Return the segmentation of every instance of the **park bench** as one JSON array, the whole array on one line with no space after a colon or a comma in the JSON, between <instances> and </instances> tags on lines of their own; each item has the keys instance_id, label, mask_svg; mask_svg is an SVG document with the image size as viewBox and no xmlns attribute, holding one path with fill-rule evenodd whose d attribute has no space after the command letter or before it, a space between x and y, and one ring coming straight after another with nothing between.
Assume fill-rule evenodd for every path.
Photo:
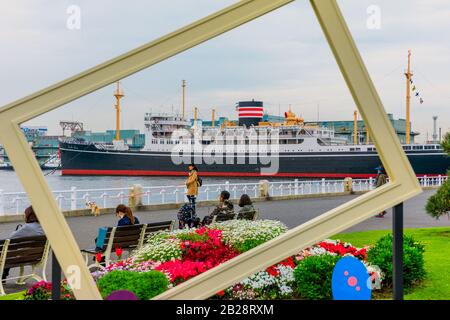
<instances>
[{"instance_id":1,"label":"park bench","mask_svg":"<svg viewBox=\"0 0 450 320\"><path fill-rule=\"evenodd\" d=\"M138 225L110 227L106 228L106 233L102 247L97 247L80 250L85 254L86 262L89 268L95 266L99 267L99 263L96 259L94 264L89 265L89 257L95 256L99 253L103 254L105 267L111 263L111 253L118 248L122 249L124 251L131 251L137 248L141 245L145 230L145 224L140 224Z\"/></svg>"},{"instance_id":2,"label":"park bench","mask_svg":"<svg viewBox=\"0 0 450 320\"><path fill-rule=\"evenodd\" d=\"M8 280L12 280L17 279L16 284L24 284L26 280L33 278L37 281L47 281L46 279L45 270L48 258L50 246L46 236L41 236L25 237L21 238L0 240L0 275L2 275L5 268L20 268L20 273L18 277L9 277ZM5 295L5 292L3 286L3 282L0 282L0 296ZM31 274L24 274L27 266L31 266ZM37 274L36 268L42 267L42 277Z\"/></svg>"},{"instance_id":3,"label":"park bench","mask_svg":"<svg viewBox=\"0 0 450 320\"><path fill-rule=\"evenodd\" d=\"M258 218L259 214L259 210L255 209L254 211L250 211L241 213L231 213L221 214L213 216L211 223L218 223L236 219L241 220L247 220L254 221Z\"/></svg>"},{"instance_id":4,"label":"park bench","mask_svg":"<svg viewBox=\"0 0 450 320\"><path fill-rule=\"evenodd\" d=\"M142 246L147 238L154 233L160 231L173 231L175 224L175 220L167 220L169 221L165 221L152 223L147 224L145 229L144 236L140 245L141 246Z\"/></svg>"},{"instance_id":5,"label":"park bench","mask_svg":"<svg viewBox=\"0 0 450 320\"><path fill-rule=\"evenodd\" d=\"M89 265L89 258L99 253L103 253L104 260L103 265L108 266L111 262L111 255L118 247L124 251L130 252L141 247L150 234L162 230L173 230L174 221L163 221L163 222L126 226L109 227L107 228L103 246L99 248L90 248L81 250L85 255L86 263L89 268L94 267L98 267L100 263L96 259L94 264Z\"/></svg>"},{"instance_id":6,"label":"park bench","mask_svg":"<svg viewBox=\"0 0 450 320\"><path fill-rule=\"evenodd\" d=\"M245 220L256 221L259 216L259 211L258 209L254 209L256 210L246 212L238 213L237 218L239 220Z\"/></svg>"},{"instance_id":7,"label":"park bench","mask_svg":"<svg viewBox=\"0 0 450 320\"><path fill-rule=\"evenodd\" d=\"M221 213L223 214L214 215L212 221L211 220L212 225L214 223L226 222L224 221L234 220L237 218L237 214L235 213Z\"/></svg>"}]
</instances>

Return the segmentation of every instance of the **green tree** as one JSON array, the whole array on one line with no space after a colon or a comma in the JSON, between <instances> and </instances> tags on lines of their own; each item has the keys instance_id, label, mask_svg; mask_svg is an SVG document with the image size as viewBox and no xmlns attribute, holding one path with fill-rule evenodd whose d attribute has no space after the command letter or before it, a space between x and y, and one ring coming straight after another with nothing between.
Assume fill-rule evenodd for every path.
<instances>
[{"instance_id":1,"label":"green tree","mask_svg":"<svg viewBox=\"0 0 450 320\"><path fill-rule=\"evenodd\" d=\"M441 144L445 152L448 152L446 153L450 154L450 132L447 132L444 137L443 142L442 140Z\"/></svg>"},{"instance_id":2,"label":"green tree","mask_svg":"<svg viewBox=\"0 0 450 320\"><path fill-rule=\"evenodd\" d=\"M429 198L425 207L428 214L437 219L438 219L443 215L449 215L450 211L450 179L448 179L437 191L434 195ZM444 150L450 155L450 131L445 134L443 141L442 140L441 144ZM447 173L448 176L450 176L450 169Z\"/></svg>"}]
</instances>

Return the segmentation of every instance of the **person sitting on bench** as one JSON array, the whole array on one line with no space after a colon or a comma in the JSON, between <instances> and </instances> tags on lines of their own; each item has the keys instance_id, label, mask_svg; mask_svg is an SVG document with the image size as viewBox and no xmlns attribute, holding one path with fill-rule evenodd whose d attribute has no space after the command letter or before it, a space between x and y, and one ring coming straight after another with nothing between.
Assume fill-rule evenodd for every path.
<instances>
[{"instance_id":1,"label":"person sitting on bench","mask_svg":"<svg viewBox=\"0 0 450 320\"><path fill-rule=\"evenodd\" d=\"M215 215L228 214L233 213L233 211L234 207L232 203L229 199L230 198L230 194L228 191L224 190L225 191L222 191L219 197L219 203L209 215L204 217L203 221L202 222L203 225L207 225L211 223Z\"/></svg>"},{"instance_id":2,"label":"person sitting on bench","mask_svg":"<svg viewBox=\"0 0 450 320\"><path fill-rule=\"evenodd\" d=\"M33 206L28 206L30 207L26 208L24 213L25 219L25 225L18 225L15 231L10 235L9 239L15 239L20 238L37 236L44 235L44 232L32 207ZM9 268L5 268L1 278L4 283L9 274Z\"/></svg>"},{"instance_id":3,"label":"person sitting on bench","mask_svg":"<svg viewBox=\"0 0 450 320\"><path fill-rule=\"evenodd\" d=\"M139 219L135 216L133 214L132 209L127 206L123 204L119 204L116 208L115 212L117 217L119 218L117 225L118 226L125 226L136 225L140 224ZM96 237L94 241L96 245L96 249L98 252L102 252L102 247L97 244L98 237ZM99 236L100 234L101 229L106 229L104 228L100 228L99 231ZM104 256L101 261L104 262ZM94 257L94 262L96 258ZM99 238L102 239L102 237ZM102 240L99 241L102 242Z\"/></svg>"},{"instance_id":4,"label":"person sitting on bench","mask_svg":"<svg viewBox=\"0 0 450 320\"><path fill-rule=\"evenodd\" d=\"M254 216L255 211L255 207L254 207L250 198L247 194L243 194L240 199L238 204L241 208L238 214L238 219L245 219L249 217L250 215L253 216Z\"/></svg>"},{"instance_id":5,"label":"person sitting on bench","mask_svg":"<svg viewBox=\"0 0 450 320\"><path fill-rule=\"evenodd\" d=\"M116 215L119 219L117 226L122 226L135 225L140 224L139 219L135 216L134 216L132 211L131 208L123 204L121 204L116 207Z\"/></svg>"}]
</instances>

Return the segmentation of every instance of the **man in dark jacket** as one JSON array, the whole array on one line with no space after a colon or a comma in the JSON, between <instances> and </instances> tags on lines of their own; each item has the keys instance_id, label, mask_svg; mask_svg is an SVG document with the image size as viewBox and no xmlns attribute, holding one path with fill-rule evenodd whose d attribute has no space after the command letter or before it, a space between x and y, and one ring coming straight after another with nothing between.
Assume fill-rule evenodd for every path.
<instances>
[{"instance_id":1,"label":"man in dark jacket","mask_svg":"<svg viewBox=\"0 0 450 320\"><path fill-rule=\"evenodd\" d=\"M233 213L233 211L234 207L232 203L229 199L231 194L227 191L225 190L221 192L219 199L219 203L209 215L204 217L202 224L205 225L210 224L212 221L214 216L224 214L228 214Z\"/></svg>"}]
</instances>

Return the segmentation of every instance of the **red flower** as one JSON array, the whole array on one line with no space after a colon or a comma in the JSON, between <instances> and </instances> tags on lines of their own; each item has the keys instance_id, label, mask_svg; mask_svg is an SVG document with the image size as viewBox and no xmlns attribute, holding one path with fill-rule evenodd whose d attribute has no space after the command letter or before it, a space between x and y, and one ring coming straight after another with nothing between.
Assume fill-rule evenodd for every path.
<instances>
[{"instance_id":1,"label":"red flower","mask_svg":"<svg viewBox=\"0 0 450 320\"><path fill-rule=\"evenodd\" d=\"M325 242L321 242L317 244L319 245L318 246L324 249L329 252L338 254L342 256L347 255L345 254L350 254L355 256L358 249L350 245L345 245L340 242L335 243L337 244Z\"/></svg>"},{"instance_id":2,"label":"red flower","mask_svg":"<svg viewBox=\"0 0 450 320\"><path fill-rule=\"evenodd\" d=\"M210 269L215 267L220 264L237 256L238 252L222 241L222 230L211 229L203 227L194 231L196 234L201 236L201 240L185 240L180 245L183 254L181 259L166 262L159 265L156 269L166 273L169 277L171 282L176 285Z\"/></svg>"},{"instance_id":3,"label":"red flower","mask_svg":"<svg viewBox=\"0 0 450 320\"><path fill-rule=\"evenodd\" d=\"M123 253L123 249L119 247L116 247L115 252L119 259L120 259Z\"/></svg>"},{"instance_id":4,"label":"red flower","mask_svg":"<svg viewBox=\"0 0 450 320\"><path fill-rule=\"evenodd\" d=\"M219 290L221 291L217 292L217 294L220 298L221 297L225 295L225 291L223 290Z\"/></svg>"},{"instance_id":5,"label":"red flower","mask_svg":"<svg viewBox=\"0 0 450 320\"><path fill-rule=\"evenodd\" d=\"M282 264L281 265L293 268L295 268L296 265L295 264L294 260L292 256L289 257L278 264Z\"/></svg>"},{"instance_id":6,"label":"red flower","mask_svg":"<svg viewBox=\"0 0 450 320\"><path fill-rule=\"evenodd\" d=\"M267 274L268 272L271 276L275 277L279 275L279 272L276 266L272 266L266 269Z\"/></svg>"},{"instance_id":7,"label":"red flower","mask_svg":"<svg viewBox=\"0 0 450 320\"><path fill-rule=\"evenodd\" d=\"M103 256L102 252L100 252L95 255L96 259L97 262L100 263L102 262L102 258Z\"/></svg>"}]
</instances>

